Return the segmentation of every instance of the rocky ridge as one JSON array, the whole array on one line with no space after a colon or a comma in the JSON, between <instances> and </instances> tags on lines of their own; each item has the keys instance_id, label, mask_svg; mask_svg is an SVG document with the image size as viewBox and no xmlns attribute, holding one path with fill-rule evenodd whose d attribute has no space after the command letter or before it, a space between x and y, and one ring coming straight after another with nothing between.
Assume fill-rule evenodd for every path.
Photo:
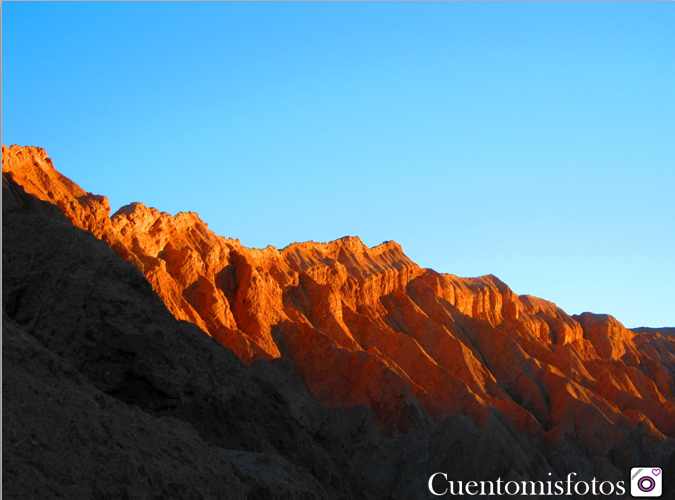
<instances>
[{"instance_id":1,"label":"rocky ridge","mask_svg":"<svg viewBox=\"0 0 675 500\"><path fill-rule=\"evenodd\" d=\"M671 337L675 337L675 328L671 327L657 328L641 327L630 329L636 333L647 334L659 334L663 336Z\"/></svg>"},{"instance_id":2,"label":"rocky ridge","mask_svg":"<svg viewBox=\"0 0 675 500\"><path fill-rule=\"evenodd\" d=\"M675 340L666 336L629 331L611 316L590 314L570 316L550 302L530 296L518 296L496 277L462 278L418 267L393 241L369 249L357 238L348 237L328 243L296 243L285 248L247 249L236 240L215 236L195 213L165 214L136 202L112 214L106 198L88 193L56 171L42 148L3 147L3 179L22 188L30 196L59 207L72 224L91 233L140 270L175 318L193 323L233 351L244 363L284 359L314 399L331 407L352 408L362 404L388 439L422 432L426 437L410 448L418 463L431 464L447 454L420 444L431 435L446 437L429 443L447 443L458 437L448 429L473 428L477 439L486 438L511 452L505 471L526 475L533 460L558 473L573 471L620 479L634 461L663 461L675 450Z\"/></svg>"}]
</instances>

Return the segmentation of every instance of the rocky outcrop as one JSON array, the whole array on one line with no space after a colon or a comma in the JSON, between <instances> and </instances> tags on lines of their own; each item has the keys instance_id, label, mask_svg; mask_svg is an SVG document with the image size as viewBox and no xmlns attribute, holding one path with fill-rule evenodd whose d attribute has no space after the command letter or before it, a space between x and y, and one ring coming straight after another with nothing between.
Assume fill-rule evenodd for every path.
<instances>
[{"instance_id":1,"label":"rocky outcrop","mask_svg":"<svg viewBox=\"0 0 675 500\"><path fill-rule=\"evenodd\" d=\"M429 464L441 457L452 460L442 449L460 426L477 440L488 439L509 450L519 474L525 474L532 460L561 474L570 471L621 479L632 462L658 463L675 450L675 342L672 338L629 331L611 316L589 314L570 316L550 302L530 296L518 296L496 277L462 278L418 267L394 241L370 248L352 236L328 243L296 243L284 248L248 249L237 241L214 235L195 213L166 214L137 202L123 207L111 216L107 199L87 193L58 173L41 148L3 147L3 177L36 198L58 206L75 226L88 230L140 270L175 318L193 323L233 351L243 362L256 365L278 359L289 365L313 398L332 407L353 408L364 404L385 436L398 439L421 432L424 437L416 440L418 463ZM253 463L248 455L236 455L250 471ZM437 445L432 460L425 442Z\"/></svg>"},{"instance_id":2,"label":"rocky outcrop","mask_svg":"<svg viewBox=\"0 0 675 500\"><path fill-rule=\"evenodd\" d=\"M511 436L496 412L481 431L469 419L457 416L439 426L420 425L391 439L384 436L364 404L341 409L325 407L308 394L288 359L259 360L247 367L231 351L188 322L176 320L140 272L88 232L73 227L60 209L26 194L23 189L5 175L3 191L3 498L173 498L406 499L427 498L426 479L440 463L457 471L480 462L482 472L492 478L504 473L514 477L543 476L552 471L541 454L523 439ZM442 438L446 447L428 452Z\"/></svg>"}]
</instances>

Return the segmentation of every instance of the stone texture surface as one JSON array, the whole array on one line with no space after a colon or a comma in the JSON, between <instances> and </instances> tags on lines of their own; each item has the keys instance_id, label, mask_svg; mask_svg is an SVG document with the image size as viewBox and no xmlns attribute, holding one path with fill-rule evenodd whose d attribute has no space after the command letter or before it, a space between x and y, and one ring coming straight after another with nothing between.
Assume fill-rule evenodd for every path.
<instances>
[{"instance_id":1,"label":"stone texture surface","mask_svg":"<svg viewBox=\"0 0 675 500\"><path fill-rule=\"evenodd\" d=\"M425 472L436 467L528 478L546 471L562 475L568 471L620 480L633 463L664 463L675 448L675 340L668 336L627 330L611 316L589 314L570 316L547 300L515 294L496 277L462 278L418 267L394 241L370 249L357 238L348 237L328 243L296 243L285 248L247 249L236 240L215 236L195 213L165 214L136 202L111 215L107 199L87 193L57 172L43 149L3 145L3 175L13 210L59 225L59 214L33 198L58 206L73 225L92 233L145 275L136 275L152 298L126 299L127 287L97 313L108 319L135 303L155 300L179 319L194 323L252 367L236 364L241 373L252 374L269 385L250 392L251 399L277 389L291 402L284 411L308 433L291 434L280 443L265 431L267 418L242 424L256 405L247 402L239 411L215 403L214 415L194 414L196 403L183 404L185 394L214 394L213 386L196 390L193 379L209 378L222 370L214 366L213 343L192 340L202 333L183 322L171 339L171 354L159 348L165 327L148 327L135 337L119 336L117 323L55 334L47 327L27 327L37 320L78 324L89 299L65 296L56 310L53 293L25 302L39 291L24 292L21 272L13 283L2 280L9 319L51 351L64 358L98 390L132 406L142 397L146 412L168 412L193 426L200 436L214 434L212 446L237 452L218 452L245 488L246 478L258 477L263 461L273 482L297 477L309 494L317 494L328 476L313 472L312 465L324 463L309 452L323 436L345 448L339 461L332 446L318 445L335 464L324 465L344 482L337 490L362 489L349 494L412 498L423 486ZM130 358L99 363L96 352L102 342L118 352L125 345L144 345ZM69 263L61 259L71 275L99 255L83 250ZM115 320L133 323L147 316L144 306ZM193 373L186 373L180 351L200 359ZM79 290L101 290L98 273L80 284ZM221 430L221 411L233 422L234 431ZM335 408L329 417L307 417L329 411L316 400ZM345 433L366 441L344 445ZM303 476L304 469L319 478L316 485ZM260 445L243 447L244 436ZM357 480L344 475L355 466ZM301 440L303 452L289 452ZM129 283L128 275L109 279Z\"/></svg>"}]
</instances>

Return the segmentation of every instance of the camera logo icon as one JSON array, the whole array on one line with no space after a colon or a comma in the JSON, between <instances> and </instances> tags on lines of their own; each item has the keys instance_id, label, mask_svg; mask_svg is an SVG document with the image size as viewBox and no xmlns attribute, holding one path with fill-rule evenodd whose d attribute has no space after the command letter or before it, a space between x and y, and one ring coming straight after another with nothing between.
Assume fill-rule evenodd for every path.
<instances>
[{"instance_id":1,"label":"camera logo icon","mask_svg":"<svg viewBox=\"0 0 675 500\"><path fill-rule=\"evenodd\" d=\"M631 468L631 497L660 497L662 494L662 472L660 468L652 467Z\"/></svg>"}]
</instances>

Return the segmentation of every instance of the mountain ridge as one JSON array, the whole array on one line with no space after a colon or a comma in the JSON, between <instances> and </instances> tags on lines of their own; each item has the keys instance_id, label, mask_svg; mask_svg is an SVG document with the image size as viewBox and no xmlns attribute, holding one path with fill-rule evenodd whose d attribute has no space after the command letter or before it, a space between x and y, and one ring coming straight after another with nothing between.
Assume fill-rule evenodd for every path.
<instances>
[{"instance_id":1,"label":"mountain ridge","mask_svg":"<svg viewBox=\"0 0 675 500\"><path fill-rule=\"evenodd\" d=\"M586 313L572 317L547 300L516 294L497 277L462 278L425 269L411 261L396 242L385 242L370 249L356 236L323 243L293 243L283 248L248 249L235 240L215 235L196 213L185 212L172 216L137 202L118 209L111 217L107 198L90 194L57 172L43 149L3 145L3 173L33 196L58 206L74 225L91 232L141 271L175 317L195 324L250 364L257 360L288 359L314 399L334 407L367 406L385 435L392 437L419 428L439 425L451 416L464 416L489 436L512 434L542 452L557 471L578 467L619 477L621 468L634 456L652 453L665 458L675 447L675 342L670 338L630 331L611 316ZM647 452L641 440L652 442L655 451Z\"/></svg>"}]
</instances>

